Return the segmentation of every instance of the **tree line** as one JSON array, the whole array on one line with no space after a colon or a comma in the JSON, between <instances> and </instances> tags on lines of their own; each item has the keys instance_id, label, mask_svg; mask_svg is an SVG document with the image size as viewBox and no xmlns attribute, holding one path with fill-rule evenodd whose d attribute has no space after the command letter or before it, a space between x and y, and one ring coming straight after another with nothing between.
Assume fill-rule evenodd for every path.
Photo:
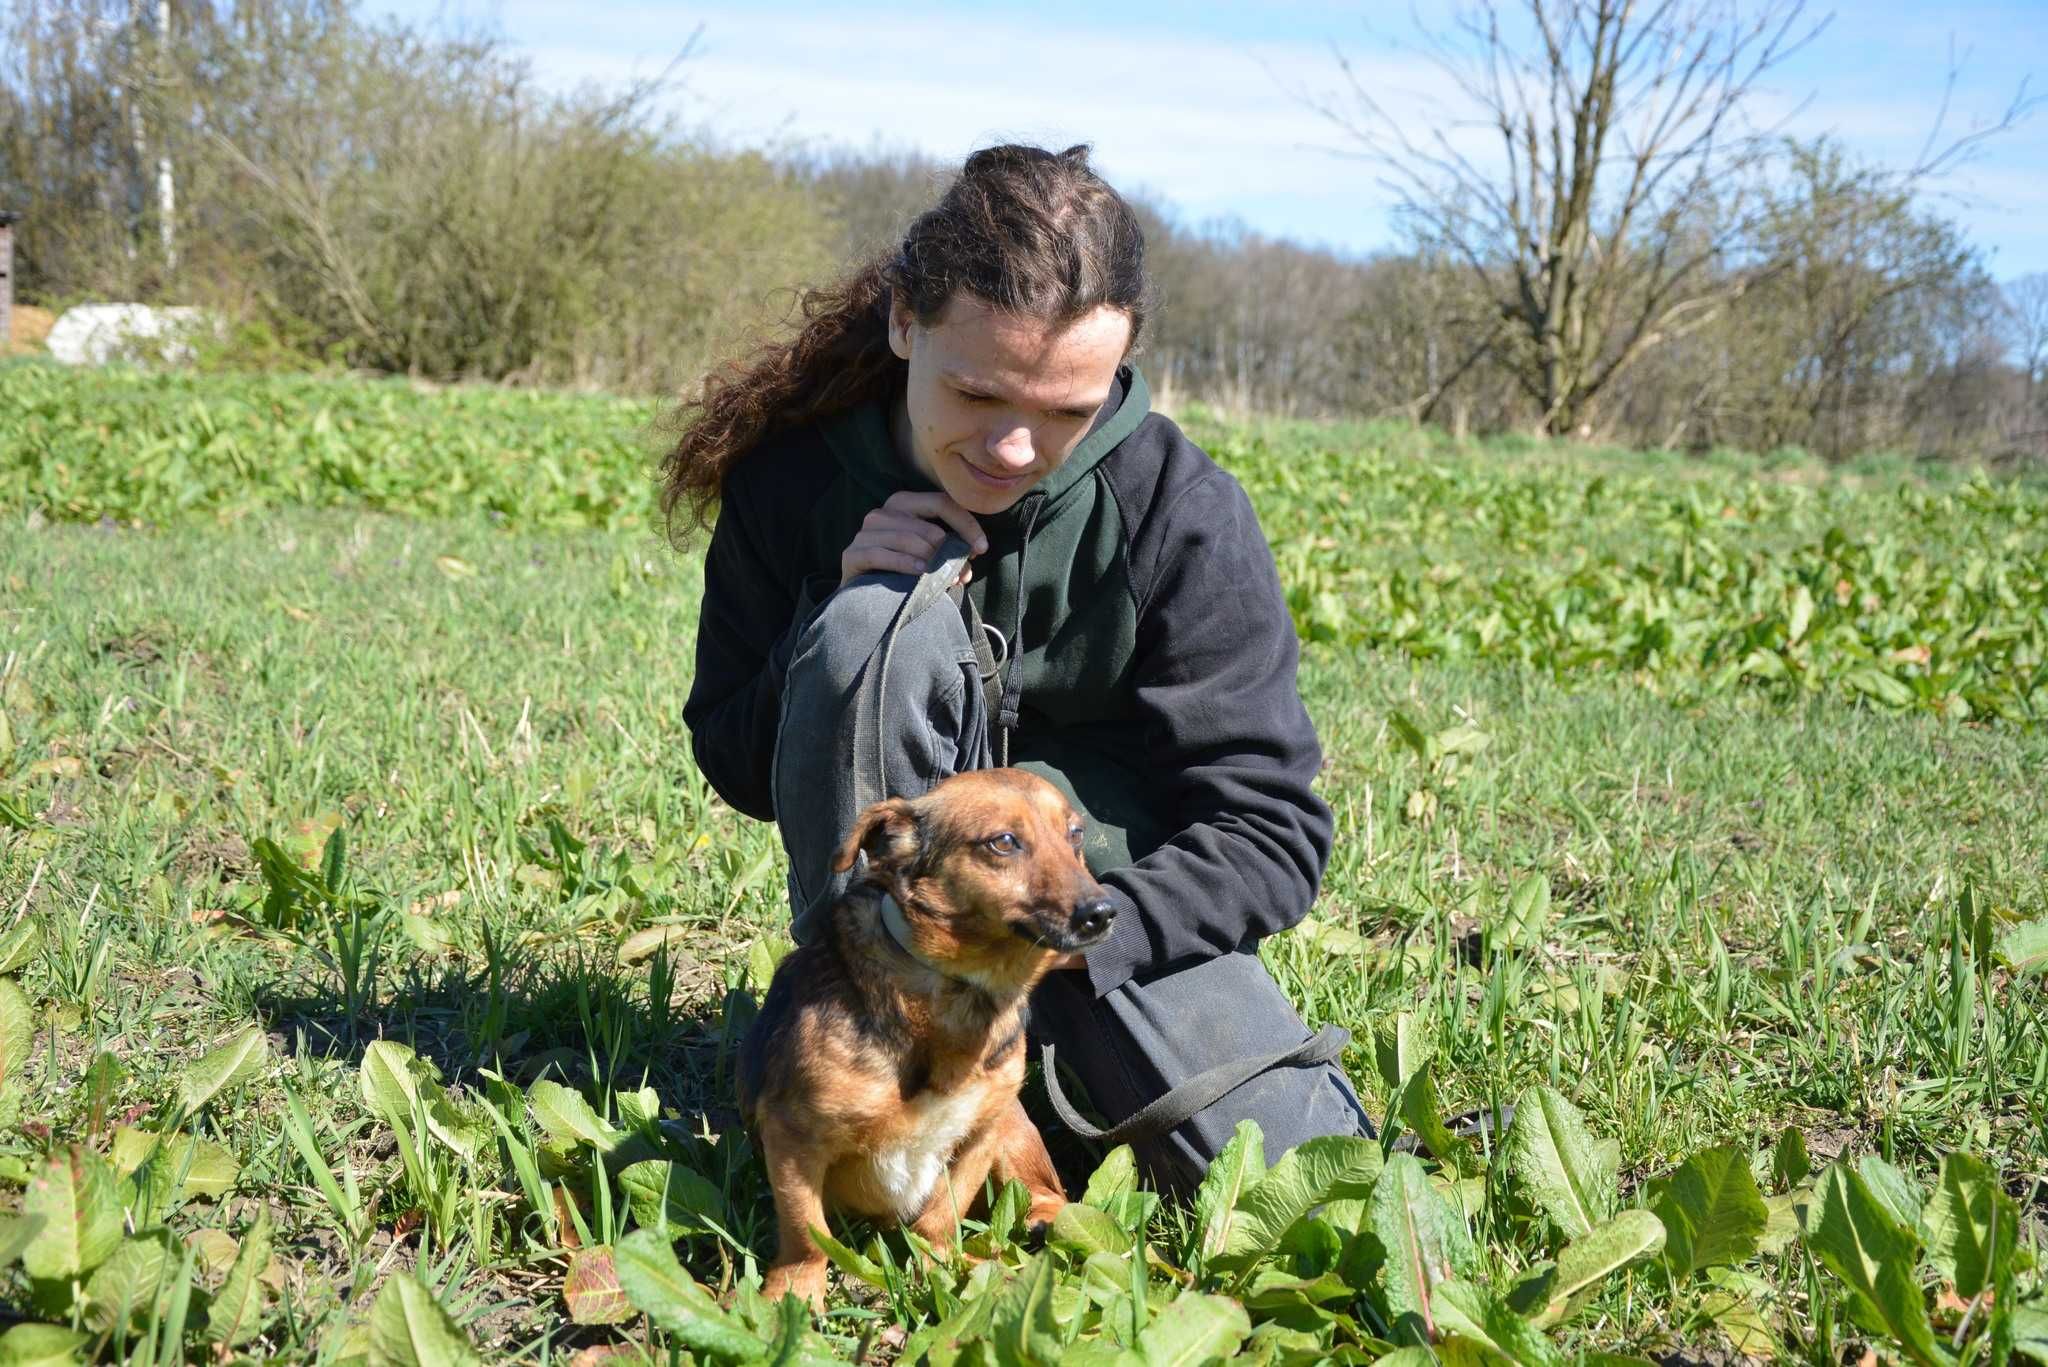
<instances>
[{"instance_id":1,"label":"tree line","mask_svg":"<svg viewBox=\"0 0 2048 1367\"><path fill-rule=\"evenodd\" d=\"M1680 449L1803 447L1835 458L1874 448L1991 459L2048 457L2048 275L1999 285L1960 228L1932 207L1925 186L1982 134L1939 145L1911 169L1861 164L1838 144L1759 133L1740 118L1758 77L1814 35L1795 0L1752 7L1611 0L1503 0L1463 11L1430 52L1498 132L1503 170L1356 88L1323 109L1367 164L1402 190L1402 245L1368 256L1338 254L1225 223L1186 223L1168 204L1139 201L1160 302L1141 362L1166 399L1293 416L1407 416L1464 431L1534 430ZM497 36L367 19L347 0L0 0L0 207L17 209L17 293L32 303L108 299L206 303L234 324L224 355L232 364L329 364L419 376L676 393L717 360L792 317L798 289L885 245L944 187L945 165L893 149L739 149L676 121L667 95L688 77L688 51L662 76L622 86L553 91Z\"/></svg>"}]
</instances>

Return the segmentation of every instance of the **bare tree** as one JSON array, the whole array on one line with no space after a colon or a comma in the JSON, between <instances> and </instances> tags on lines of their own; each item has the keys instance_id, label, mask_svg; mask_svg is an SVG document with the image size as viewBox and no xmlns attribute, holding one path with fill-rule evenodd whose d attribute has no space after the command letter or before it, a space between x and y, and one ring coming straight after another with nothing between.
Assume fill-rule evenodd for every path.
<instances>
[{"instance_id":1,"label":"bare tree","mask_svg":"<svg viewBox=\"0 0 2048 1367\"><path fill-rule=\"evenodd\" d=\"M2026 381L2027 418L2031 425L2036 419L2043 384L2048 382L2048 272L2037 272L2012 281L2004 289L2012 354Z\"/></svg>"},{"instance_id":2,"label":"bare tree","mask_svg":"<svg viewBox=\"0 0 2048 1367\"><path fill-rule=\"evenodd\" d=\"M1601 392L1646 350L1697 326L1744 286L1744 277L1713 270L1739 227L1729 194L1769 156L1770 138L1743 118L1759 78L1807 42L1821 26L1804 22L1804 0L1771 0L1745 20L1717 0L1488 0L1458 15L1448 36L1429 41L1430 59L1476 110L1492 151L1474 147L1455 125L1417 134L1370 93L1347 61L1350 106L1322 105L1364 156L1385 170L1406 211L1465 262L1492 302L1496 323L1477 343L1504 363L1536 403L1546 431L1565 434L1581 426Z\"/></svg>"}]
</instances>

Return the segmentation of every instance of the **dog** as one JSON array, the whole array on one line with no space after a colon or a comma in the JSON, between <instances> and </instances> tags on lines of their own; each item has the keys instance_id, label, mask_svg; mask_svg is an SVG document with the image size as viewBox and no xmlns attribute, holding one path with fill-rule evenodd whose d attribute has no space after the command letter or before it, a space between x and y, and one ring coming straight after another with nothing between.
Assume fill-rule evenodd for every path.
<instances>
[{"instance_id":1,"label":"dog","mask_svg":"<svg viewBox=\"0 0 2048 1367\"><path fill-rule=\"evenodd\" d=\"M1023 770L992 769L954 775L918 799L889 799L865 809L833 859L842 873L866 857L860 880L833 908L828 929L783 959L739 1055L740 1111L760 1146L776 1208L778 1246L762 1289L773 1300L791 1291L822 1310L828 1261L809 1233L826 1227L826 1207L907 1225L939 1249L951 1245L959 1217L973 1210L987 1178L1021 1181L1030 1192L1029 1220L1047 1224L1067 1202L1043 1139L1021 1105L1027 997L1058 960L1104 939L1115 910L1082 861L1083 823L1056 787Z\"/></svg>"}]
</instances>

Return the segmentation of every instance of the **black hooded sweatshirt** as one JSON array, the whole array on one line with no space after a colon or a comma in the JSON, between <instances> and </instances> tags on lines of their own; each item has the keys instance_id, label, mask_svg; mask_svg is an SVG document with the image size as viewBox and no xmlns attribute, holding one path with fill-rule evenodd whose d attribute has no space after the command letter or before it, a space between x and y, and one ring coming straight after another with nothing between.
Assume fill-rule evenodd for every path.
<instances>
[{"instance_id":1,"label":"black hooded sweatshirt","mask_svg":"<svg viewBox=\"0 0 2048 1367\"><path fill-rule=\"evenodd\" d=\"M1110 937L1086 954L1094 993L1248 946L1301 920L1313 900L1331 848L1331 812L1311 790L1321 749L1296 687L1297 641L1269 548L1243 489L1163 415L1151 413L1143 375L1126 366L1082 444L1006 513L977 518L990 540L969 589L982 616L1011 642L998 721L1010 720L1010 762L1053 779L1088 813L1090 862L1118 910ZM838 585L840 558L867 513L895 492L935 487L896 453L885 401L770 436L731 469L705 564L693 686L683 712L699 767L722 798L746 815L772 821L771 775L784 672L800 629Z\"/></svg>"}]
</instances>

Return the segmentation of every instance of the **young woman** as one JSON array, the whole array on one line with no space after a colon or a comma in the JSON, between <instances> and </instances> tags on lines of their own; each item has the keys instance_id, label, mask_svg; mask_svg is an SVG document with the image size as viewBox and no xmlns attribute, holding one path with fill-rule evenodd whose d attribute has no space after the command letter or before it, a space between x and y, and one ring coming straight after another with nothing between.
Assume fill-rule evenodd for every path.
<instances>
[{"instance_id":1,"label":"young woman","mask_svg":"<svg viewBox=\"0 0 2048 1367\"><path fill-rule=\"evenodd\" d=\"M694 684L684 712L700 768L729 805L778 826L790 857L794 931L801 940L847 884L829 858L860 808L885 796L919 794L953 771L1005 762L1052 779L1088 814L1088 860L1116 908L1109 935L1037 989L1032 1026L1112 1123L1134 1116L1141 1157L1167 1182L1195 1180L1245 1116L1260 1122L1269 1158L1316 1134L1372 1132L1326 1035L1312 1039L1254 953L1260 938L1295 924L1308 910L1330 852L1331 815L1311 789L1321 751L1294 682L1298 647L1270 552L1242 488L1150 405L1132 355L1150 308L1141 232L1126 203L1089 168L1085 146L1058 153L1014 144L980 150L896 249L804 301L805 325L795 338L710 379L666 465L665 511L718 514L706 558Z\"/></svg>"}]
</instances>

